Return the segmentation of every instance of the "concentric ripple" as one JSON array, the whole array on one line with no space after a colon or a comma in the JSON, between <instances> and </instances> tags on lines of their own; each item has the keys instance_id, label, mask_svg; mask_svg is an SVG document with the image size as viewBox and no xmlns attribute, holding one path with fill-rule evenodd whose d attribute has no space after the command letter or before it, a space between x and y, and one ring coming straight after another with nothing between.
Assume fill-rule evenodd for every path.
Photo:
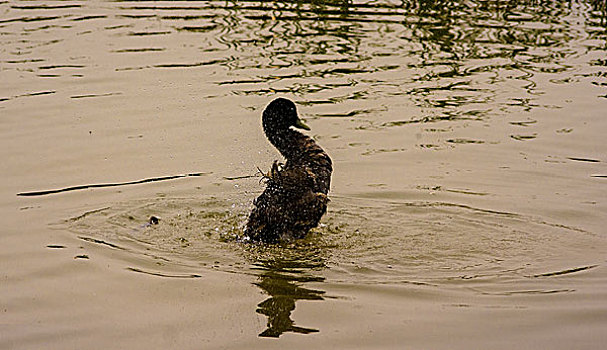
<instances>
[{"instance_id":1,"label":"concentric ripple","mask_svg":"<svg viewBox=\"0 0 607 350\"><path fill-rule=\"evenodd\" d=\"M486 210L447 202L391 202L338 196L333 199L328 213L320 225L306 239L274 245L259 245L243 243L238 240L248 211L247 205L220 198L161 198L129 202L88 212L65 222L80 239L143 258L161 271L187 271L213 269L229 272L257 275L259 270L279 271L295 278L329 278L337 282L360 283L445 283L454 279L521 277L546 273L552 261L567 259L573 269L584 264L593 253L579 247L595 246L597 250L606 244L588 232L518 214ZM147 223L152 215L161 218L158 224ZM146 271L145 266L128 266L136 272Z\"/></svg>"}]
</instances>

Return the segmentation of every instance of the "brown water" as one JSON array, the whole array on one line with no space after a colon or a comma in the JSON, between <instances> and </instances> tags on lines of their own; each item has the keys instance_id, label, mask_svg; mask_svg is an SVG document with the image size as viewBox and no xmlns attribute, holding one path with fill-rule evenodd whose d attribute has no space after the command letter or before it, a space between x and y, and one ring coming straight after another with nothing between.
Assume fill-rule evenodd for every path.
<instances>
[{"instance_id":1,"label":"brown water","mask_svg":"<svg viewBox=\"0 0 607 350\"><path fill-rule=\"evenodd\" d=\"M130 348L231 349L279 348L534 349L598 349L607 341L607 166L605 135L607 128L607 24L604 1L540 2L479 1L203 2L177 1L0 1L0 129L3 165L0 209L4 223L0 236L0 349ZM260 111L276 96L292 98L312 129L311 135L329 152L335 165L329 210L320 227L304 240L272 246L250 246L236 242L253 198L262 190L256 168L267 169L278 155L265 140L260 125ZM159 225L145 225L151 214L162 217Z\"/></svg>"}]
</instances>

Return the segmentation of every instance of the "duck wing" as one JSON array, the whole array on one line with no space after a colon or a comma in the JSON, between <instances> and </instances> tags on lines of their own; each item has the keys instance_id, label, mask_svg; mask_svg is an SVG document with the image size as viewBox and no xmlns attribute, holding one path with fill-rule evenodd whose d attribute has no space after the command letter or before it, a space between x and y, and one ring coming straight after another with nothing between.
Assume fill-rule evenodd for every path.
<instances>
[{"instance_id":1,"label":"duck wing","mask_svg":"<svg viewBox=\"0 0 607 350\"><path fill-rule=\"evenodd\" d=\"M325 194L313 191L316 180L315 174L305 166L287 166L283 169L279 169L275 163L267 177L267 186L263 193L254 201L254 207L249 217L245 231L245 235L256 241L272 241L282 238L302 238L310 228L315 227L326 210L328 199Z\"/></svg>"}]
</instances>

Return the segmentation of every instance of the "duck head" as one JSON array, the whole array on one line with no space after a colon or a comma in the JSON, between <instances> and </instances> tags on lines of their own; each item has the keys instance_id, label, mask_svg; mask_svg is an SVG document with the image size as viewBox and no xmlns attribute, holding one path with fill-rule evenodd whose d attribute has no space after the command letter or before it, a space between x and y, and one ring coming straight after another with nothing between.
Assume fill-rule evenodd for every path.
<instances>
[{"instance_id":1,"label":"duck head","mask_svg":"<svg viewBox=\"0 0 607 350\"><path fill-rule=\"evenodd\" d=\"M262 121L265 132L275 132L288 129L292 126L298 128L306 130L311 130L298 116L295 104L290 100L283 98L277 98L270 103L265 109L262 115Z\"/></svg>"}]
</instances>

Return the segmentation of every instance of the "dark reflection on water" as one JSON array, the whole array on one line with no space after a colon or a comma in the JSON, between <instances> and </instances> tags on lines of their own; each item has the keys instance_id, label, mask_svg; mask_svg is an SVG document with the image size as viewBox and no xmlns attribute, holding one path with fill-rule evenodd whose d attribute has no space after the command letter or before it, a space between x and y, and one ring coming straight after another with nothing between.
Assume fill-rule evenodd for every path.
<instances>
[{"instance_id":1,"label":"dark reflection on water","mask_svg":"<svg viewBox=\"0 0 607 350\"><path fill-rule=\"evenodd\" d=\"M65 5L22 5L0 4L7 14L0 22L6 34L0 41L8 54L3 69L30 72L40 79L81 79L112 61L111 74L121 75L140 70L210 69L214 74L208 83L214 86L211 96L293 94L301 104L313 107L327 104L344 105L339 113L357 122L356 130L383 129L418 123L475 121L483 122L505 113L562 107L537 102L539 96L552 88L546 81L556 85L574 83L584 79L593 79L593 85L604 86L604 59L593 59L592 69L585 69L582 57L593 52L605 52L605 0L571 1L439 1L417 0L389 1L293 1L211 1L202 3L182 1L115 1L97 7L87 4ZM65 42L66 34L74 32L81 37L101 32L103 37L98 46L105 53L85 56L73 51L62 61L41 56L47 46L72 45ZM419 116L392 117L399 104L384 100L396 97L421 109ZM378 107L374 113L356 114L361 100ZM109 55L110 59L100 63L94 57ZM0 102L12 100L15 96L0 96Z\"/></svg>"},{"instance_id":2,"label":"dark reflection on water","mask_svg":"<svg viewBox=\"0 0 607 350\"><path fill-rule=\"evenodd\" d=\"M257 305L256 312L267 317L267 328L258 335L262 337L278 337L284 333L289 332L304 334L317 333L319 329L297 326L290 316L296 307L296 302L302 300L323 300L325 292L321 290L306 288L304 284L314 282L323 282L325 278L316 275L315 271L322 269L325 265L320 249L302 242L298 242L287 246L252 247L249 251L254 262L252 268L258 272L258 281L253 284L259 287L269 297Z\"/></svg>"}]
</instances>

